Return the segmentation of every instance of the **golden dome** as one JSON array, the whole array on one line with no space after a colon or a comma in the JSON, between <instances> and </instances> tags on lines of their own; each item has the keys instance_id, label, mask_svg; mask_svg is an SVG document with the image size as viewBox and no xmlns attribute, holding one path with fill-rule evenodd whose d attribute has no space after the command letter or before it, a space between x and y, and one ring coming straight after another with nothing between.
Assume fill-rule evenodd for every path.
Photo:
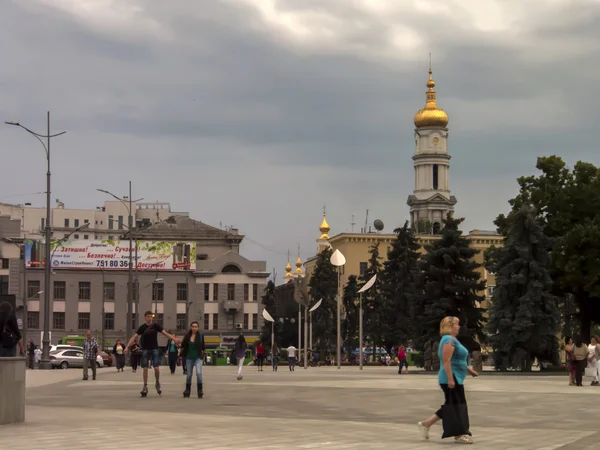
<instances>
[{"instance_id":1,"label":"golden dome","mask_svg":"<svg viewBox=\"0 0 600 450\"><path fill-rule=\"evenodd\" d=\"M295 275L302 275L303 273L302 266L303 264L299 255L298 258L295 264L296 268L295 272Z\"/></svg>"},{"instance_id":2,"label":"golden dome","mask_svg":"<svg viewBox=\"0 0 600 450\"><path fill-rule=\"evenodd\" d=\"M320 232L322 233L321 237L318 239L329 239L329 235L328 234L331 228L330 227L327 222L325 211L323 214L323 220L319 228Z\"/></svg>"},{"instance_id":3,"label":"golden dome","mask_svg":"<svg viewBox=\"0 0 600 450\"><path fill-rule=\"evenodd\" d=\"M432 71L430 67L429 72L429 79L426 85L428 89L426 93L426 103L425 107L417 112L414 117L414 123L417 128L430 127L446 127L449 121L447 113L443 110L437 107L436 98L435 83L432 77Z\"/></svg>"}]
</instances>

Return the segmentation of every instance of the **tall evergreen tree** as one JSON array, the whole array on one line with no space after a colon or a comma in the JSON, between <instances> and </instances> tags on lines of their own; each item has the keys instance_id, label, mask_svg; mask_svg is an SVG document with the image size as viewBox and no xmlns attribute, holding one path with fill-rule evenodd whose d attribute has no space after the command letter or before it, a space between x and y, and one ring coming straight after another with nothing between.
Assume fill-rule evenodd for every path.
<instances>
[{"instance_id":1,"label":"tall evergreen tree","mask_svg":"<svg viewBox=\"0 0 600 450\"><path fill-rule=\"evenodd\" d=\"M490 270L496 274L496 285L490 309L488 328L491 334L490 341L494 349L496 368L503 369L510 367L530 371L534 357L544 361L556 361L558 357L558 345L557 338L560 316L557 306L557 298L551 294L552 282L548 269L550 261L548 252L549 244L541 226L536 220L536 212L532 207L524 206L509 215L506 222L507 232L504 241L504 246L495 250L489 264Z\"/></svg>"},{"instance_id":2,"label":"tall evergreen tree","mask_svg":"<svg viewBox=\"0 0 600 450\"><path fill-rule=\"evenodd\" d=\"M275 284L272 280L267 283L262 300L263 305L266 310L275 318L276 299L275 288ZM271 330L272 326L271 323L265 320L261 332L261 340L266 343L270 345L271 339ZM276 319L275 324L275 335L277 336L280 326L280 325Z\"/></svg>"},{"instance_id":3,"label":"tall evergreen tree","mask_svg":"<svg viewBox=\"0 0 600 450\"><path fill-rule=\"evenodd\" d=\"M349 275L348 282L344 288L343 299L342 298L345 318L342 322L342 336L344 348L349 355L358 347L359 341L358 337L359 327L359 317L358 290L359 290L357 278L355 275Z\"/></svg>"},{"instance_id":4,"label":"tall evergreen tree","mask_svg":"<svg viewBox=\"0 0 600 450\"><path fill-rule=\"evenodd\" d=\"M384 329L382 328L383 320L383 306L384 298L381 288L381 282L377 281L373 287L363 294L363 310L364 330L366 335L368 335L374 347L383 346L384 336ZM360 279L363 283L368 282L375 274L379 278L383 271L382 258L379 252L379 242L377 242L369 248L369 258L367 267ZM373 351L373 361L377 355Z\"/></svg>"},{"instance_id":5,"label":"tall evergreen tree","mask_svg":"<svg viewBox=\"0 0 600 450\"><path fill-rule=\"evenodd\" d=\"M336 301L338 282L338 277L336 268L331 264L330 260L332 253L331 248L327 248L318 254L314 271L309 282L309 290L311 298L318 300L323 299L321 306L313 313L313 334L316 339L316 345L312 344L323 353L336 348L337 344L337 305Z\"/></svg>"},{"instance_id":6,"label":"tall evergreen tree","mask_svg":"<svg viewBox=\"0 0 600 450\"><path fill-rule=\"evenodd\" d=\"M414 230L410 229L408 221L402 227L394 230L396 236L388 253L388 258L384 265L381 281L383 296L382 309L383 313L384 345L389 352L393 346L402 343L406 344L414 335L414 319L415 311L414 304L418 290L417 286L420 274L419 263L420 254L419 253L420 245L417 241Z\"/></svg>"},{"instance_id":7,"label":"tall evergreen tree","mask_svg":"<svg viewBox=\"0 0 600 450\"><path fill-rule=\"evenodd\" d=\"M485 289L485 283L477 269L480 265L473 260L478 251L470 247L469 242L458 228L464 219L455 219L448 214L440 239L425 248L427 252L423 257L420 265L422 273L419 288L416 323L417 327L417 344L420 345L429 339L439 339L439 323L445 316L455 316L461 320L461 339L468 341L477 338L481 341L485 340L483 320L484 309L480 308L480 304L485 298L478 293Z\"/></svg>"}]
</instances>

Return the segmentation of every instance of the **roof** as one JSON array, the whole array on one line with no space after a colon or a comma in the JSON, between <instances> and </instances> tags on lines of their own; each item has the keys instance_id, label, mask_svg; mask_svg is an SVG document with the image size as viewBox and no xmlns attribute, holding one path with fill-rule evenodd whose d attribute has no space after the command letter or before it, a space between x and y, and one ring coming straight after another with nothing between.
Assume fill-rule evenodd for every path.
<instances>
[{"instance_id":1,"label":"roof","mask_svg":"<svg viewBox=\"0 0 600 450\"><path fill-rule=\"evenodd\" d=\"M171 216L165 220L151 225L134 233L138 239L171 239L196 240L205 240L222 239L237 240L241 242L243 236L234 231L228 231L220 229L182 215ZM127 233L124 237L128 237Z\"/></svg>"}]
</instances>

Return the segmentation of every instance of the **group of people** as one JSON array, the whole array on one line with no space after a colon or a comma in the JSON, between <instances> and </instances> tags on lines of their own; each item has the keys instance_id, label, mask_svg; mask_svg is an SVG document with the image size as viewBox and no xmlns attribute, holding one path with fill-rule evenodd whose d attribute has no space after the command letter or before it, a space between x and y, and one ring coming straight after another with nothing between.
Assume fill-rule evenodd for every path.
<instances>
[{"instance_id":1,"label":"group of people","mask_svg":"<svg viewBox=\"0 0 600 450\"><path fill-rule=\"evenodd\" d=\"M565 342L565 348L567 365L569 372L569 385L574 386L583 386L583 378L584 374L588 375L592 379L591 386L600 386L600 338L596 335L592 335L589 346L585 344L581 336L570 337L566 337Z\"/></svg>"}]
</instances>

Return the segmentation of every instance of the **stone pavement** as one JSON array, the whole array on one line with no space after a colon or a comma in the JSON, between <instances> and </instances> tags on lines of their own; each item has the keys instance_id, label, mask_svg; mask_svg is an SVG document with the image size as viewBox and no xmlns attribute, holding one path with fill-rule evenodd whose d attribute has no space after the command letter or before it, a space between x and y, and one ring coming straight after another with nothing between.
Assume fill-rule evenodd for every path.
<instances>
[{"instance_id":1,"label":"stone pavement","mask_svg":"<svg viewBox=\"0 0 600 450\"><path fill-rule=\"evenodd\" d=\"M267 449L433 449L454 446L453 440L440 440L441 426L433 427L429 442L420 441L415 423L432 414L443 400L434 376L420 375L398 376L393 368L369 367L362 372L355 368L322 368L305 370L298 368L292 374L282 366L277 374L268 369L261 373L247 367L243 381L237 382L232 367L208 367L204 369L205 399L182 399L184 379L179 368L177 375L171 375L162 367L163 394L160 399L151 388L148 398L140 398L141 375L128 372L117 374L113 368L100 369L97 381L80 381L80 371L28 372L26 424L0 427L2 436L10 435L10 450L71 448L78 449L120 449L135 450L145 448L236 450ZM481 448L503 450L532 449L590 450L600 448L600 432L595 414L600 402L600 387L568 387L566 376L488 376L467 380L466 387L475 445Z\"/></svg>"}]
</instances>

